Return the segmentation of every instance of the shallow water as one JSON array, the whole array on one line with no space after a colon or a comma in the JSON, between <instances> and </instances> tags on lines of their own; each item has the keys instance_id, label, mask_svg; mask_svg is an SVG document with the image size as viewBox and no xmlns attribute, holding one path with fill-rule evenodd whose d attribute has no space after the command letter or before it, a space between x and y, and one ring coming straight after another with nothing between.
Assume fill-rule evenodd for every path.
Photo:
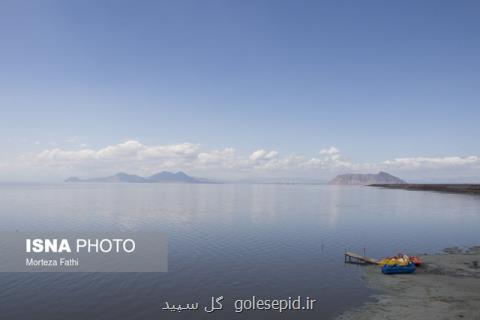
<instances>
[{"instance_id":1,"label":"shallow water","mask_svg":"<svg viewBox=\"0 0 480 320\"><path fill-rule=\"evenodd\" d=\"M0 273L0 314L2 319L157 319L165 318L184 319L278 318L279 314L272 311L252 311L236 315L229 303L236 299L254 296L266 298L287 298L291 296L309 296L318 300L313 311L292 311L283 313L280 318L329 319L348 308L365 301L370 292L361 281L361 267L343 264L343 254L346 249L376 257L395 254L400 251L413 253L434 252L449 246L467 246L479 244L480 214L480 197L475 196L416 191L392 190L364 187L316 185L226 185L152 184L60 184L56 185L0 185L0 230L79 231L104 231L162 230L169 237L169 272L148 274L80 273L25 274L15 273ZM209 302L211 296L225 296L225 309L219 313L176 314L161 310L166 300L172 303Z\"/></svg>"}]
</instances>

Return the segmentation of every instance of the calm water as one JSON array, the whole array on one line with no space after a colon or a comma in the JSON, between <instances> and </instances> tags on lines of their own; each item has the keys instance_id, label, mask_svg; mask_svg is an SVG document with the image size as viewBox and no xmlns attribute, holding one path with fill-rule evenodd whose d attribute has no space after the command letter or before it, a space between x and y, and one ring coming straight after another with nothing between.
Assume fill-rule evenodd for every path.
<instances>
[{"instance_id":1,"label":"calm water","mask_svg":"<svg viewBox=\"0 0 480 320\"><path fill-rule=\"evenodd\" d=\"M0 273L0 318L5 319L160 319L279 318L276 312L247 312L241 315L235 314L229 304L234 298L247 298L253 295L265 298L285 298L289 296L309 296L318 299L315 311L286 312L280 318L329 319L346 309L364 302L370 291L364 287L361 277L361 267L343 264L343 253L345 249L362 253L365 247L367 255L378 257L403 252L434 252L448 246L468 246L480 243L480 197L461 195L354 187L283 185L79 184L54 185L0 185L0 230L46 231L161 230L169 237L169 272L154 274L72 273L30 274ZM160 310L165 300L173 303L208 302L211 296L225 296L225 310L218 314L175 314Z\"/></svg>"}]
</instances>

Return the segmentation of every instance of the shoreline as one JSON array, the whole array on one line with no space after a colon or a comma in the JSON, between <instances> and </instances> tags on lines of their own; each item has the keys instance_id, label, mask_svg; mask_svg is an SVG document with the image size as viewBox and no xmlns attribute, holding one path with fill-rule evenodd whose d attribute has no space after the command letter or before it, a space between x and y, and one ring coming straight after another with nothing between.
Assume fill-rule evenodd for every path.
<instances>
[{"instance_id":1,"label":"shoreline","mask_svg":"<svg viewBox=\"0 0 480 320\"><path fill-rule=\"evenodd\" d=\"M452 193L469 194L480 195L480 184L372 184L367 186L378 187L392 189L397 189L417 191L430 191Z\"/></svg>"},{"instance_id":2,"label":"shoreline","mask_svg":"<svg viewBox=\"0 0 480 320\"><path fill-rule=\"evenodd\" d=\"M420 255L424 263L414 274L386 275L382 274L379 266L371 265L365 266L363 277L367 286L381 292L373 295L375 301L345 312L335 319L340 320L366 320L393 319L407 317L411 319L480 319L480 246L476 246L464 251L456 247L444 249L443 253L431 255Z\"/></svg>"}]
</instances>

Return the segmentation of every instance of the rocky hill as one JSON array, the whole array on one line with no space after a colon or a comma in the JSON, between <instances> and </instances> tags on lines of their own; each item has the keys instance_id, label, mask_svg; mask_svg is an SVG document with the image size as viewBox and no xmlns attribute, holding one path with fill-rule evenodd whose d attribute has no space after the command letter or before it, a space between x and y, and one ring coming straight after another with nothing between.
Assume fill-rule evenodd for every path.
<instances>
[{"instance_id":1,"label":"rocky hill","mask_svg":"<svg viewBox=\"0 0 480 320\"><path fill-rule=\"evenodd\" d=\"M181 171L175 173L173 172L164 171L153 175L149 177L142 177L137 175L133 175L121 172L116 174L112 176L96 178L88 179L80 179L76 177L71 177L65 180L65 182L99 182L122 183L166 183L170 182L179 183L205 183L204 179L197 179L188 175Z\"/></svg>"},{"instance_id":2,"label":"rocky hill","mask_svg":"<svg viewBox=\"0 0 480 320\"><path fill-rule=\"evenodd\" d=\"M376 174L347 174L337 175L334 179L329 182L329 184L338 185L359 185L382 184L405 184L406 182L397 177L382 171Z\"/></svg>"}]
</instances>

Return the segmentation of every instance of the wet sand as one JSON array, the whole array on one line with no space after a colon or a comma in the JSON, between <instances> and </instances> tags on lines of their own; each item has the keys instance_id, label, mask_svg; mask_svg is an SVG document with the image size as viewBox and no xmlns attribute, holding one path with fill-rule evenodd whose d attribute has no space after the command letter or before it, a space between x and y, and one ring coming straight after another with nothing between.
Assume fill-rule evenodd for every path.
<instances>
[{"instance_id":1,"label":"wet sand","mask_svg":"<svg viewBox=\"0 0 480 320\"><path fill-rule=\"evenodd\" d=\"M392 319L456 319L469 319L480 320L480 245L469 249L465 252L457 248L445 249L442 254L420 256L425 264L417 269L415 274L395 275L386 275L382 274L379 266L365 266L364 278L369 287L379 290L380 294L374 296L375 301L340 315L337 319L347 320L356 319L361 320Z\"/></svg>"}]
</instances>

